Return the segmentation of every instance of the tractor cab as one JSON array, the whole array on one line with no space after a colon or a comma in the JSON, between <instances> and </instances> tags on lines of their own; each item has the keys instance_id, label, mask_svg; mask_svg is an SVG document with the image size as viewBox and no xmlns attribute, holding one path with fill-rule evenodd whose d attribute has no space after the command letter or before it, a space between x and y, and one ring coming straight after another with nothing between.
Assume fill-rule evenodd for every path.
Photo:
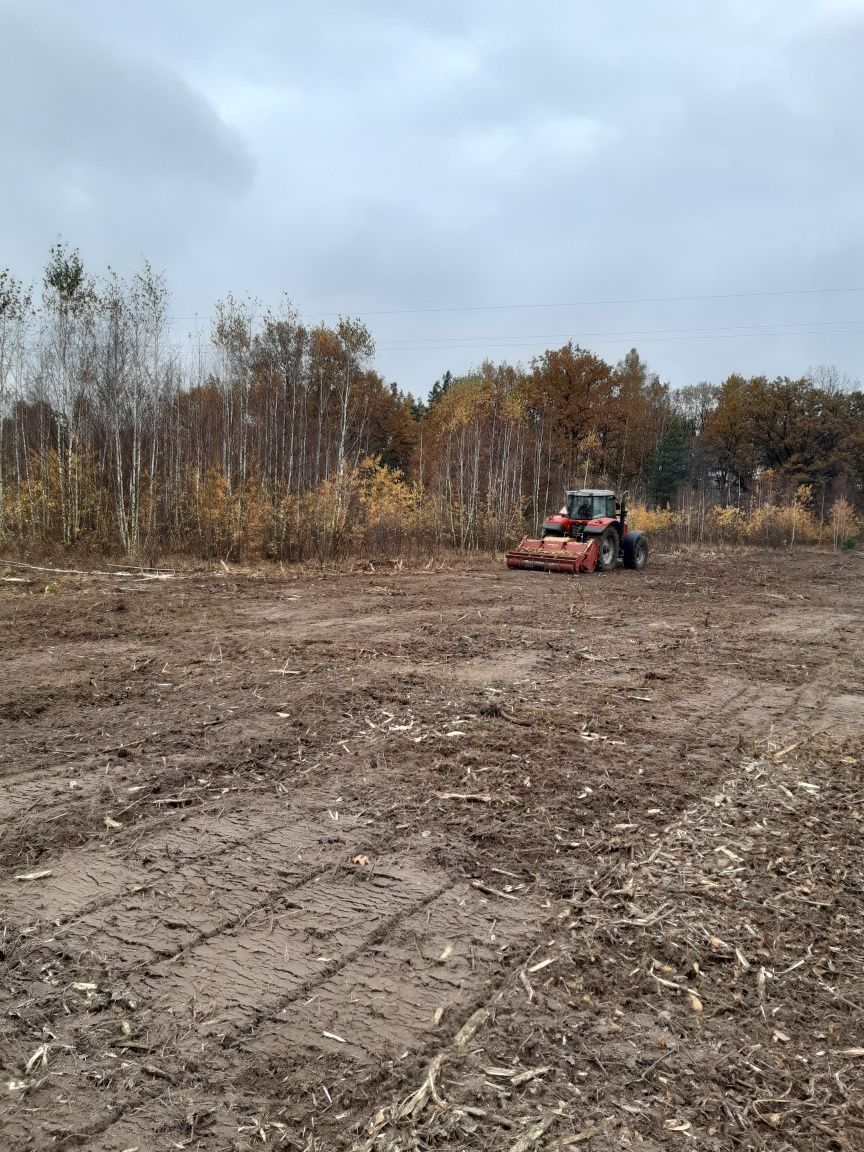
<instances>
[{"instance_id":1,"label":"tractor cab","mask_svg":"<svg viewBox=\"0 0 864 1152\"><path fill-rule=\"evenodd\" d=\"M569 490L566 495L566 504L562 510L562 515L573 521L586 522L603 518L615 519L617 515L616 509L617 501L614 493L607 490L586 490Z\"/></svg>"},{"instance_id":2,"label":"tractor cab","mask_svg":"<svg viewBox=\"0 0 864 1152\"><path fill-rule=\"evenodd\" d=\"M621 519L621 505L611 490L580 489L566 491L566 502L557 515L546 518L543 527L545 535L581 535L587 526L599 531Z\"/></svg>"}]
</instances>

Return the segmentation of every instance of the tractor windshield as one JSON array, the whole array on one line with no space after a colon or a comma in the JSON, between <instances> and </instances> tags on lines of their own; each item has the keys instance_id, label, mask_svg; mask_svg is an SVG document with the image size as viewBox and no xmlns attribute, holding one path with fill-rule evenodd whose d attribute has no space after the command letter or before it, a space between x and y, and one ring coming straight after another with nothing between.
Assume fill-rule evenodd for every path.
<instances>
[{"instance_id":1,"label":"tractor windshield","mask_svg":"<svg viewBox=\"0 0 864 1152\"><path fill-rule=\"evenodd\" d=\"M589 520L601 517L615 515L614 504L614 497L603 496L590 493L570 493L567 498L568 518L579 520Z\"/></svg>"}]
</instances>

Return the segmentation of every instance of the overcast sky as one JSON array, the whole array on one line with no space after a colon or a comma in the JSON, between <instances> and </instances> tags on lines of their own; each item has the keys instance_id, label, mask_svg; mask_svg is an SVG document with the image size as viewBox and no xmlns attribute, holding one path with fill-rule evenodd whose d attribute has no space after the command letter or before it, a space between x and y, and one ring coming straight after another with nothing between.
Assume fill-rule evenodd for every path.
<instances>
[{"instance_id":1,"label":"overcast sky","mask_svg":"<svg viewBox=\"0 0 864 1152\"><path fill-rule=\"evenodd\" d=\"M67 0L63 3L0 0L0 265L35 279L59 234L79 248L92 271L132 272L146 258L168 277L178 339L229 290L275 307L285 293L311 321L340 312L364 316L376 336L378 368L404 388L422 394L445 369L462 372L486 357L524 361L571 336L612 361L635 344L661 376L676 386L735 372L797 375L826 362L855 378L864 378L864 291L803 294L800 289L864 289L864 0L623 0L603 5L572 0L246 0Z\"/></svg>"}]
</instances>

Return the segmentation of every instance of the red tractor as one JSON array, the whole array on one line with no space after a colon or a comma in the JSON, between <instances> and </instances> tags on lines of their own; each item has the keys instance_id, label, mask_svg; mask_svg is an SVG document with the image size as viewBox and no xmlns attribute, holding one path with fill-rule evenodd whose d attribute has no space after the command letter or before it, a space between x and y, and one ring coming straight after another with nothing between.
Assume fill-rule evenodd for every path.
<instances>
[{"instance_id":1,"label":"red tractor","mask_svg":"<svg viewBox=\"0 0 864 1152\"><path fill-rule=\"evenodd\" d=\"M626 520L626 504L623 496L619 501L611 490L580 489L567 491L565 505L557 515L550 516L544 521L542 539L525 537L517 547L506 554L507 567L575 573L581 571L611 571L621 562L625 568L642 571L648 562L648 544L643 532L630 530Z\"/></svg>"}]
</instances>

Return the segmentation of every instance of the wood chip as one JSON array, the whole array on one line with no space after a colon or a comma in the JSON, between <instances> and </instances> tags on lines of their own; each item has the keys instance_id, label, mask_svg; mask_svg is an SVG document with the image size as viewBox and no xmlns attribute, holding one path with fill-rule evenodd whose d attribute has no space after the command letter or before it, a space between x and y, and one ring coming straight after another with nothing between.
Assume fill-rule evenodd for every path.
<instances>
[{"instance_id":1,"label":"wood chip","mask_svg":"<svg viewBox=\"0 0 864 1152\"><path fill-rule=\"evenodd\" d=\"M36 1064L41 1063L42 1066L47 1065L47 1055L49 1048L49 1043L44 1043L37 1048L29 1059L26 1065L26 1072L30 1073Z\"/></svg>"},{"instance_id":2,"label":"wood chip","mask_svg":"<svg viewBox=\"0 0 864 1152\"><path fill-rule=\"evenodd\" d=\"M510 900L515 900L517 897L509 893L488 886L476 880L472 882L472 887L491 895Z\"/></svg>"},{"instance_id":3,"label":"wood chip","mask_svg":"<svg viewBox=\"0 0 864 1152\"><path fill-rule=\"evenodd\" d=\"M14 880L21 882L30 882L53 876L53 870L48 869L34 872L15 875Z\"/></svg>"},{"instance_id":4,"label":"wood chip","mask_svg":"<svg viewBox=\"0 0 864 1152\"><path fill-rule=\"evenodd\" d=\"M323 1036L330 1039L342 1044L348 1043L345 1039L338 1035L331 1032L325 1030L322 1033Z\"/></svg>"},{"instance_id":5,"label":"wood chip","mask_svg":"<svg viewBox=\"0 0 864 1152\"><path fill-rule=\"evenodd\" d=\"M482 1007L473 1013L455 1036L448 1049L444 1049L435 1056L427 1067L425 1078L420 1087L397 1107L392 1113L392 1119L398 1121L420 1113L430 1098L437 1103L441 1102L434 1082L446 1057L454 1052L462 1050L490 1016L489 1008ZM387 1121L390 1115L389 1110L383 1109L375 1117L372 1127L372 1136L362 1146L362 1152L371 1152L377 1145L376 1134Z\"/></svg>"},{"instance_id":6,"label":"wood chip","mask_svg":"<svg viewBox=\"0 0 864 1152\"><path fill-rule=\"evenodd\" d=\"M626 1101L615 1100L614 1102L619 1108L632 1115L642 1115L644 1111L642 1108L636 1105L625 1102Z\"/></svg>"},{"instance_id":7,"label":"wood chip","mask_svg":"<svg viewBox=\"0 0 864 1152\"><path fill-rule=\"evenodd\" d=\"M680 984L658 976L652 971L649 974L657 983L665 987L678 991L683 991L684 987Z\"/></svg>"},{"instance_id":8,"label":"wood chip","mask_svg":"<svg viewBox=\"0 0 864 1152\"><path fill-rule=\"evenodd\" d=\"M487 1114L485 1109L477 1107L465 1105L463 1105L459 1109L455 1110L456 1115L462 1114L471 1116L477 1118L485 1118Z\"/></svg>"},{"instance_id":9,"label":"wood chip","mask_svg":"<svg viewBox=\"0 0 864 1152\"><path fill-rule=\"evenodd\" d=\"M551 1114L544 1118L516 1141L511 1147L509 1152L527 1152L533 1145L537 1144L551 1125L559 1118L557 1114Z\"/></svg>"},{"instance_id":10,"label":"wood chip","mask_svg":"<svg viewBox=\"0 0 864 1152\"><path fill-rule=\"evenodd\" d=\"M510 1081L515 1087L539 1078L551 1070L551 1066L542 1066L526 1070L513 1076Z\"/></svg>"},{"instance_id":11,"label":"wood chip","mask_svg":"<svg viewBox=\"0 0 864 1152\"><path fill-rule=\"evenodd\" d=\"M555 962L556 958L552 957L539 962L537 964L533 965L526 970L530 973L535 973L547 967Z\"/></svg>"},{"instance_id":12,"label":"wood chip","mask_svg":"<svg viewBox=\"0 0 864 1152\"><path fill-rule=\"evenodd\" d=\"M602 1131L599 1127L594 1126L583 1130L571 1136L564 1138L560 1143L562 1147L568 1147L577 1145L586 1142Z\"/></svg>"},{"instance_id":13,"label":"wood chip","mask_svg":"<svg viewBox=\"0 0 864 1152\"><path fill-rule=\"evenodd\" d=\"M152 1064L142 1064L142 1070L155 1078L162 1079L173 1083L174 1079L172 1075L164 1069Z\"/></svg>"},{"instance_id":14,"label":"wood chip","mask_svg":"<svg viewBox=\"0 0 864 1152\"><path fill-rule=\"evenodd\" d=\"M778 761L782 759L799 746L800 742L796 742L779 751L774 754L774 759Z\"/></svg>"}]
</instances>

